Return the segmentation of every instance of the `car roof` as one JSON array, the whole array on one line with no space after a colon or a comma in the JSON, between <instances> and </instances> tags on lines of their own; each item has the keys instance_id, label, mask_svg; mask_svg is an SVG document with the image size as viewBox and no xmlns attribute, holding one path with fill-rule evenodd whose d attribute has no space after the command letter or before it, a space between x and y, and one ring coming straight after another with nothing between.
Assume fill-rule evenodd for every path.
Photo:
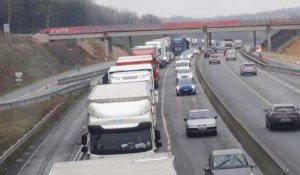
<instances>
[{"instance_id":1,"label":"car roof","mask_svg":"<svg viewBox=\"0 0 300 175\"><path fill-rule=\"evenodd\" d=\"M242 63L243 65L247 64L251 64L255 65L255 63L251 62L246 62Z\"/></svg>"},{"instance_id":2,"label":"car roof","mask_svg":"<svg viewBox=\"0 0 300 175\"><path fill-rule=\"evenodd\" d=\"M275 104L272 104L273 109L274 108L279 107L291 107L291 106L295 107L295 105L290 103L279 103Z\"/></svg>"},{"instance_id":3,"label":"car roof","mask_svg":"<svg viewBox=\"0 0 300 175\"><path fill-rule=\"evenodd\" d=\"M198 112L207 111L211 111L208 109L194 109L196 110L191 110L188 112Z\"/></svg>"},{"instance_id":4,"label":"car roof","mask_svg":"<svg viewBox=\"0 0 300 175\"><path fill-rule=\"evenodd\" d=\"M177 63L184 62L188 63L188 60L184 59L180 59L175 62Z\"/></svg>"},{"instance_id":5,"label":"car roof","mask_svg":"<svg viewBox=\"0 0 300 175\"><path fill-rule=\"evenodd\" d=\"M212 151L212 155L214 156L218 155L222 155L235 154L244 154L244 152L240 149L222 149L220 150L216 150Z\"/></svg>"}]
</instances>

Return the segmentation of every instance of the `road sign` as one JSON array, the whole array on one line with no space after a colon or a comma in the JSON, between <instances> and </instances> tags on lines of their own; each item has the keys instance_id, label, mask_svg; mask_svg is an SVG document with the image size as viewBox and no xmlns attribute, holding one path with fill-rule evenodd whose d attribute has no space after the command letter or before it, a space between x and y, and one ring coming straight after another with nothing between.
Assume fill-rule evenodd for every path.
<instances>
[{"instance_id":1,"label":"road sign","mask_svg":"<svg viewBox=\"0 0 300 175\"><path fill-rule=\"evenodd\" d=\"M23 73L24 72L15 72L15 74L18 80L19 79L20 79Z\"/></svg>"},{"instance_id":2,"label":"road sign","mask_svg":"<svg viewBox=\"0 0 300 175\"><path fill-rule=\"evenodd\" d=\"M256 52L261 52L262 50L262 49L261 45L256 45L255 48Z\"/></svg>"}]
</instances>

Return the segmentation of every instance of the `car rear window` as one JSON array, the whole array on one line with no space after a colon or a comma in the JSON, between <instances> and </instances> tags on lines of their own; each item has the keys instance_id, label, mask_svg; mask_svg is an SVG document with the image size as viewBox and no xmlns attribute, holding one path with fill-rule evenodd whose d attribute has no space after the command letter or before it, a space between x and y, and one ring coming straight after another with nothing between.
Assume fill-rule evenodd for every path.
<instances>
[{"instance_id":1,"label":"car rear window","mask_svg":"<svg viewBox=\"0 0 300 175\"><path fill-rule=\"evenodd\" d=\"M180 63L176 63L176 67L186 67L190 65L186 62L178 62Z\"/></svg>"},{"instance_id":2,"label":"car rear window","mask_svg":"<svg viewBox=\"0 0 300 175\"><path fill-rule=\"evenodd\" d=\"M177 71L179 72L177 73L191 73L191 70L189 69L182 69Z\"/></svg>"},{"instance_id":3,"label":"car rear window","mask_svg":"<svg viewBox=\"0 0 300 175\"><path fill-rule=\"evenodd\" d=\"M212 118L212 115L210 111L198 111L196 112L190 112L188 117L190 120L197 119L208 119Z\"/></svg>"},{"instance_id":4,"label":"car rear window","mask_svg":"<svg viewBox=\"0 0 300 175\"><path fill-rule=\"evenodd\" d=\"M252 64L245 64L242 66L247 67L254 67L256 65Z\"/></svg>"},{"instance_id":5,"label":"car rear window","mask_svg":"<svg viewBox=\"0 0 300 175\"><path fill-rule=\"evenodd\" d=\"M294 112L297 110L292 106L287 106L285 107L277 107L273 110L276 112Z\"/></svg>"},{"instance_id":6,"label":"car rear window","mask_svg":"<svg viewBox=\"0 0 300 175\"><path fill-rule=\"evenodd\" d=\"M211 58L218 58L218 55L211 55Z\"/></svg>"}]
</instances>

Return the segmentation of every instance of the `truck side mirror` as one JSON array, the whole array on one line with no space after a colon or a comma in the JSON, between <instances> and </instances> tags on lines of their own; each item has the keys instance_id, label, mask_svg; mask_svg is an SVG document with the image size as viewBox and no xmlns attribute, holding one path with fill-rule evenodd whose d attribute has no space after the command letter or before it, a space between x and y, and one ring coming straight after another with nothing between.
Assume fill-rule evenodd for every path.
<instances>
[{"instance_id":1,"label":"truck side mirror","mask_svg":"<svg viewBox=\"0 0 300 175\"><path fill-rule=\"evenodd\" d=\"M104 73L106 74L102 77L102 84L108 84L108 73Z\"/></svg>"},{"instance_id":2,"label":"truck side mirror","mask_svg":"<svg viewBox=\"0 0 300 175\"><path fill-rule=\"evenodd\" d=\"M203 170L206 172L209 172L210 170L210 169L207 165L206 168L205 166Z\"/></svg>"},{"instance_id":3,"label":"truck side mirror","mask_svg":"<svg viewBox=\"0 0 300 175\"><path fill-rule=\"evenodd\" d=\"M162 143L157 141L156 140L156 144L155 142L157 148L162 147Z\"/></svg>"},{"instance_id":4,"label":"truck side mirror","mask_svg":"<svg viewBox=\"0 0 300 175\"><path fill-rule=\"evenodd\" d=\"M82 145L87 145L87 135L85 134L81 136L81 141Z\"/></svg>"},{"instance_id":5,"label":"truck side mirror","mask_svg":"<svg viewBox=\"0 0 300 175\"><path fill-rule=\"evenodd\" d=\"M159 101L159 94L157 90L154 91L155 97L155 103L157 104Z\"/></svg>"},{"instance_id":6,"label":"truck side mirror","mask_svg":"<svg viewBox=\"0 0 300 175\"><path fill-rule=\"evenodd\" d=\"M161 134L159 130L155 129L155 140L157 141L161 139Z\"/></svg>"},{"instance_id":7,"label":"truck side mirror","mask_svg":"<svg viewBox=\"0 0 300 175\"><path fill-rule=\"evenodd\" d=\"M87 153L88 149L86 146L83 146L81 149L82 153L85 154Z\"/></svg>"}]
</instances>

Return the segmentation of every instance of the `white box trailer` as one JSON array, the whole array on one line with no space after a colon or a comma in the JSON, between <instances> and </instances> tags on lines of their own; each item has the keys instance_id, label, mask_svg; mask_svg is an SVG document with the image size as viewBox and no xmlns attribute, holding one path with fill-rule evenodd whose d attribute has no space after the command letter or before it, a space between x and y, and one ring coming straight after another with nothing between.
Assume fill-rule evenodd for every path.
<instances>
[{"instance_id":1,"label":"white box trailer","mask_svg":"<svg viewBox=\"0 0 300 175\"><path fill-rule=\"evenodd\" d=\"M154 79L152 65L150 64L132 64L134 65L111 66L108 72L108 82L109 84L120 83L132 82L141 81L147 81L152 88L154 89Z\"/></svg>"},{"instance_id":2,"label":"white box trailer","mask_svg":"<svg viewBox=\"0 0 300 175\"><path fill-rule=\"evenodd\" d=\"M152 152L156 150L161 146L160 139L160 135L159 131L155 129L156 119L156 104L159 96L153 95L152 91L147 82L143 81L144 82L136 82L116 84L99 85L94 87L87 100L88 118L89 141L87 144L87 135L82 135L83 152L87 154L90 159L99 158L106 155L137 153Z\"/></svg>"},{"instance_id":3,"label":"white box trailer","mask_svg":"<svg viewBox=\"0 0 300 175\"><path fill-rule=\"evenodd\" d=\"M177 175L173 162L173 157L166 153L158 153L153 155L143 156L131 156L126 155L120 156L115 156L107 158L94 160L86 160L74 162L60 162L54 163L50 171L49 175L100 175L98 174L105 175Z\"/></svg>"}]
</instances>

